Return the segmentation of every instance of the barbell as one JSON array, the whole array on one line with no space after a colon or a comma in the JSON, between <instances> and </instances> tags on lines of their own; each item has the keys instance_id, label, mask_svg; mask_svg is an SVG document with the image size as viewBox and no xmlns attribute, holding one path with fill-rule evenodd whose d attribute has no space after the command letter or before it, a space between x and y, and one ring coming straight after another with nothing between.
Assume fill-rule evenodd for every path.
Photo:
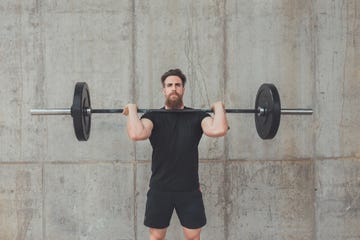
<instances>
[{"instance_id":1,"label":"barbell","mask_svg":"<svg viewBox=\"0 0 360 240\"><path fill-rule=\"evenodd\" d=\"M263 139L271 139L275 137L279 127L281 115L311 115L314 110L302 108L292 109L281 108L280 97L277 89L274 84L264 83L259 88L256 96L254 109L225 109L226 113L247 113L254 114L257 133ZM90 135L91 121L91 114L99 114L122 113L123 109L91 109L90 94L88 85L85 81L76 83L73 98L73 103L71 108L58 108L36 109L31 109L30 112L33 115L71 115L73 119L73 124L76 137L79 141L87 141ZM154 109L138 109L138 113L153 112L164 114L181 114L192 113L200 111L211 113L212 109L182 109L176 110Z\"/></svg>"}]
</instances>

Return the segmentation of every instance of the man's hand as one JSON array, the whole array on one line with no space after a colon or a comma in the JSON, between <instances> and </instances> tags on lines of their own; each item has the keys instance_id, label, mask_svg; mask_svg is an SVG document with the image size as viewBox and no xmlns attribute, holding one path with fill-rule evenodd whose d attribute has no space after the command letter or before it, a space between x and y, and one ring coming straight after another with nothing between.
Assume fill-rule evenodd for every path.
<instances>
[{"instance_id":1,"label":"man's hand","mask_svg":"<svg viewBox=\"0 0 360 240\"><path fill-rule=\"evenodd\" d=\"M134 112L137 113L137 105L135 104L129 103L131 104L127 104L123 110L122 114L126 116L128 116L130 112Z\"/></svg>"},{"instance_id":2,"label":"man's hand","mask_svg":"<svg viewBox=\"0 0 360 240\"><path fill-rule=\"evenodd\" d=\"M225 113L225 108L224 104L220 101L216 101L218 102L213 103L211 107L211 109L215 114L215 111L224 111Z\"/></svg>"}]
</instances>

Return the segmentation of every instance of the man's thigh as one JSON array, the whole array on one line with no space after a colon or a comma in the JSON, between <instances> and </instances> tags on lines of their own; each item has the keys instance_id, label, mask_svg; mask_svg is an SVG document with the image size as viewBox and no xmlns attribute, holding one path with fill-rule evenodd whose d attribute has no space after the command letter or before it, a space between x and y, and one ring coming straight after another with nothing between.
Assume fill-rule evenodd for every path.
<instances>
[{"instance_id":1,"label":"man's thigh","mask_svg":"<svg viewBox=\"0 0 360 240\"><path fill-rule=\"evenodd\" d=\"M206 218L204 205L202 197L202 193L199 191L195 191L191 192L187 192L179 193L175 200L175 209L181 223L183 227L190 229L198 229L202 227L206 224Z\"/></svg>"},{"instance_id":2,"label":"man's thigh","mask_svg":"<svg viewBox=\"0 0 360 240\"><path fill-rule=\"evenodd\" d=\"M174 207L173 201L170 194L166 192L161 192L150 189L147 194L147 199L145 213L144 225L150 228L159 229L163 229L168 227L170 222Z\"/></svg>"}]
</instances>

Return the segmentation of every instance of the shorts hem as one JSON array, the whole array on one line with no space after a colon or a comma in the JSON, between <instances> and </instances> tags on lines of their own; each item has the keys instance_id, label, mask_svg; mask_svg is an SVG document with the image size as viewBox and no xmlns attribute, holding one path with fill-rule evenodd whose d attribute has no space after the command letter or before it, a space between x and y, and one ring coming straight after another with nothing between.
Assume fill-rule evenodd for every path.
<instances>
[{"instance_id":1,"label":"shorts hem","mask_svg":"<svg viewBox=\"0 0 360 240\"><path fill-rule=\"evenodd\" d=\"M170 226L168 225L161 226L157 226L150 224L144 223L145 226L149 228L160 229L168 228Z\"/></svg>"},{"instance_id":2,"label":"shorts hem","mask_svg":"<svg viewBox=\"0 0 360 240\"><path fill-rule=\"evenodd\" d=\"M195 229L204 228L202 227L206 226L206 222L203 224L192 226L186 226L182 224L181 223L182 227L184 227L190 229Z\"/></svg>"}]
</instances>

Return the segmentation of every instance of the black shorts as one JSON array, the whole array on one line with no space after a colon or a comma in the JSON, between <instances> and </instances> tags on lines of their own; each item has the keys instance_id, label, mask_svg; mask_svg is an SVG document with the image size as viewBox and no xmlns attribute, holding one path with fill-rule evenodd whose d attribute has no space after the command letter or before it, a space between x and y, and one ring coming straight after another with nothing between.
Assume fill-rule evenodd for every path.
<instances>
[{"instance_id":1,"label":"black shorts","mask_svg":"<svg viewBox=\"0 0 360 240\"><path fill-rule=\"evenodd\" d=\"M180 221L182 226L191 229L195 229L203 227L206 223L206 219L204 206L202 196L202 194L199 190L190 192L165 192L157 191L150 189L147 194L147 198L144 223L147 227L160 229L165 228L169 226L171 217L174 209L175 209Z\"/></svg>"}]
</instances>

